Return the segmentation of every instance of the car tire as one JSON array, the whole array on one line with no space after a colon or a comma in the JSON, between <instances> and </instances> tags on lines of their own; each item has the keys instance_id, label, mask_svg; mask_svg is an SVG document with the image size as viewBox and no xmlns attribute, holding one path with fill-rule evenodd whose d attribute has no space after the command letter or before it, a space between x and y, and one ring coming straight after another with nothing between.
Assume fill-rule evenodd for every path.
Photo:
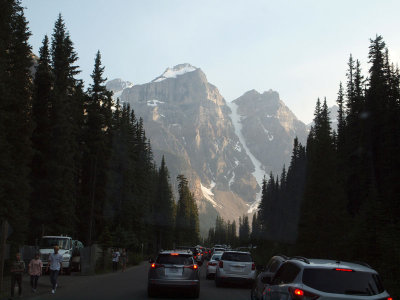
<instances>
[{"instance_id":1,"label":"car tire","mask_svg":"<svg viewBox=\"0 0 400 300\"><path fill-rule=\"evenodd\" d=\"M198 287L196 288L195 288L192 294L192 298L196 298L195 299L199 298L200 290L200 288Z\"/></svg>"},{"instance_id":2,"label":"car tire","mask_svg":"<svg viewBox=\"0 0 400 300\"><path fill-rule=\"evenodd\" d=\"M255 287L252 287L251 292L251 300L258 300L255 289Z\"/></svg>"},{"instance_id":3,"label":"car tire","mask_svg":"<svg viewBox=\"0 0 400 300\"><path fill-rule=\"evenodd\" d=\"M215 277L215 283L216 287L221 287L222 285L222 284L221 280L217 277Z\"/></svg>"},{"instance_id":4,"label":"car tire","mask_svg":"<svg viewBox=\"0 0 400 300\"><path fill-rule=\"evenodd\" d=\"M149 285L147 289L148 297L152 298L157 296L156 292L153 288L152 289Z\"/></svg>"},{"instance_id":5,"label":"car tire","mask_svg":"<svg viewBox=\"0 0 400 300\"><path fill-rule=\"evenodd\" d=\"M67 275L71 275L71 265L65 269L64 273Z\"/></svg>"}]
</instances>

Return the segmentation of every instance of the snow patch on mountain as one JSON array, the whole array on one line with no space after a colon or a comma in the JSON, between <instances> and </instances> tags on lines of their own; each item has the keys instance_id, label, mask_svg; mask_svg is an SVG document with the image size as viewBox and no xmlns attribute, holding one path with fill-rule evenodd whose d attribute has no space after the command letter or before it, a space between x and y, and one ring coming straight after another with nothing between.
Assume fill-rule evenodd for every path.
<instances>
[{"instance_id":1,"label":"snow patch on mountain","mask_svg":"<svg viewBox=\"0 0 400 300\"><path fill-rule=\"evenodd\" d=\"M154 107L158 106L158 104L162 104L166 102L163 102L156 99L152 99L154 100L148 100L147 102L147 106Z\"/></svg>"},{"instance_id":2,"label":"snow patch on mountain","mask_svg":"<svg viewBox=\"0 0 400 300\"><path fill-rule=\"evenodd\" d=\"M222 206L216 203L214 199L214 194L212 191L212 190L215 186L215 182L211 182L210 188L208 188L202 185L202 183L200 183L201 187L201 191L202 191L204 197L215 207L223 208L222 207Z\"/></svg>"},{"instance_id":3,"label":"snow patch on mountain","mask_svg":"<svg viewBox=\"0 0 400 300\"><path fill-rule=\"evenodd\" d=\"M242 133L242 129L241 118L237 111L237 104L231 102L227 102L227 104L230 108L232 112L231 116L232 122L234 126L235 132L238 137L241 144L246 152L250 158L255 168L253 175L256 179L258 183L261 187L263 178L264 178L265 172L262 168L262 163L254 156L246 145L246 141ZM258 208L258 204L261 200L261 192L257 193L255 202L251 204L249 208L248 213L252 213Z\"/></svg>"},{"instance_id":4,"label":"snow patch on mountain","mask_svg":"<svg viewBox=\"0 0 400 300\"><path fill-rule=\"evenodd\" d=\"M187 73L192 72L198 69L198 68L186 63L187 64L181 64L176 66L172 68L167 68L165 72L160 76L153 80L152 82L160 82L168 78L176 78L176 77Z\"/></svg>"}]
</instances>

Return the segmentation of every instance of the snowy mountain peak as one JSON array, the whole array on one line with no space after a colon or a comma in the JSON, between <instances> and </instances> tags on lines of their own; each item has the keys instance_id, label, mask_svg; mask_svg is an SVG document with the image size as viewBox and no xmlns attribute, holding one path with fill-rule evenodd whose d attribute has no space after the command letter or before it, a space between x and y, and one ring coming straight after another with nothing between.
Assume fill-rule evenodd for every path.
<instances>
[{"instance_id":1,"label":"snowy mountain peak","mask_svg":"<svg viewBox=\"0 0 400 300\"><path fill-rule=\"evenodd\" d=\"M175 66L172 68L167 68L162 75L153 80L152 82L160 82L168 78L175 78L186 73L192 72L197 70L198 68L195 67L187 63L183 63L185 64L180 64Z\"/></svg>"}]
</instances>

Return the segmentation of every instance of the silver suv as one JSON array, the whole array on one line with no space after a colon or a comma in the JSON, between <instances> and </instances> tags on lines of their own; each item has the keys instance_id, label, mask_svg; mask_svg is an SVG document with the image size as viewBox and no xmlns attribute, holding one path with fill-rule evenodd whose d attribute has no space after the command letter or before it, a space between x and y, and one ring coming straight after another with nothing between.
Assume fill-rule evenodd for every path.
<instances>
[{"instance_id":1,"label":"silver suv","mask_svg":"<svg viewBox=\"0 0 400 300\"><path fill-rule=\"evenodd\" d=\"M263 298L264 300L293 299L300 299L309 300L313 299L324 300L347 299L360 300L364 299L373 300L388 300L392 299L383 287L377 272L367 265L362 263L354 263L331 260L312 259L308 259L301 257L294 257L283 263L275 275L270 285L265 287Z\"/></svg>"},{"instance_id":2,"label":"silver suv","mask_svg":"<svg viewBox=\"0 0 400 300\"><path fill-rule=\"evenodd\" d=\"M221 257L216 270L215 281L217 287L221 286L224 282L234 282L247 284L252 285L256 277L256 271L255 264L250 253L249 252L235 251L225 251Z\"/></svg>"},{"instance_id":3,"label":"silver suv","mask_svg":"<svg viewBox=\"0 0 400 300\"><path fill-rule=\"evenodd\" d=\"M156 296L158 292L172 290L170 291L183 290L190 291L192 298L198 298L200 290L199 267L195 262L191 251L179 250L175 251L164 251L160 252L156 260L150 260L151 265L148 274L148 296L152 297Z\"/></svg>"}]
</instances>

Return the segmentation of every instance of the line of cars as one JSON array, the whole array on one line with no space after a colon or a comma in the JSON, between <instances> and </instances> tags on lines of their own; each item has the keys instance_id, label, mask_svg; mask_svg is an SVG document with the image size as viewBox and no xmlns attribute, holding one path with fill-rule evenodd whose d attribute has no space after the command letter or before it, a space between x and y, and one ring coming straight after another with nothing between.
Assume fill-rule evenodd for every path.
<instances>
[{"instance_id":1,"label":"line of cars","mask_svg":"<svg viewBox=\"0 0 400 300\"><path fill-rule=\"evenodd\" d=\"M251 300L335 300L343 299L364 300L393 300L384 288L377 272L368 265L360 262L348 262L318 259L309 259L297 256L293 257L288 257L284 255L274 255L265 267L258 267L260 272L257 276L256 264L253 260L250 252L218 248L214 248L211 252L210 259L207 264L206 275L207 279L215 278L215 287L220 287L226 283L245 284L252 287L250 296ZM152 260L149 275L148 293L150 297L155 296L155 291L164 288L174 289L179 288L189 291L194 298L198 298L200 289L199 265L202 265L205 255L199 255L198 250L192 252L189 248L171 251L161 251L156 260Z\"/></svg>"}]
</instances>

